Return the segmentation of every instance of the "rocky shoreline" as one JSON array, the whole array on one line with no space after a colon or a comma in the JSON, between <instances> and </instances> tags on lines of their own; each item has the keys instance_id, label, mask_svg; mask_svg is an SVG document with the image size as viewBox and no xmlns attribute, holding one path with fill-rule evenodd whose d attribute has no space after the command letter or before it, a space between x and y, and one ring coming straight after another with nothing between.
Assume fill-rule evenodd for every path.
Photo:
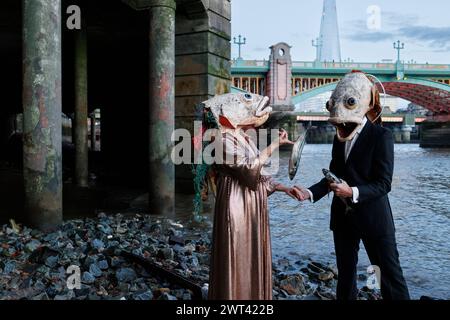
<instances>
[{"instance_id":1,"label":"rocky shoreline","mask_svg":"<svg viewBox=\"0 0 450 320\"><path fill-rule=\"evenodd\" d=\"M147 215L107 215L101 212L96 219L89 218L66 221L59 229L51 233L43 233L37 230L19 226L14 223L2 226L0 230L0 300L15 300L20 299L43 300L188 300L194 299L192 291L175 284L170 280L146 269L123 256L123 250L146 259L158 267L190 280L201 288L204 299L207 295L207 287L209 271L209 256L211 244L211 227L185 221L181 223L166 219L160 219ZM330 300L335 299L337 271L335 265L322 263L308 259L293 262L285 258L275 259L273 264L274 280L273 299L288 300ZM380 299L380 294L363 287L359 294L360 299L369 300Z\"/></svg>"}]
</instances>

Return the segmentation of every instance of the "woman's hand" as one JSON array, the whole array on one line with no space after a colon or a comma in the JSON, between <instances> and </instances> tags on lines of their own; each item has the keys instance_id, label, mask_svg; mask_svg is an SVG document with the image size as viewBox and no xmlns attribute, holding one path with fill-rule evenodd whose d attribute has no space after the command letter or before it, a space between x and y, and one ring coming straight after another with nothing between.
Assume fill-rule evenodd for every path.
<instances>
[{"instance_id":1,"label":"woman's hand","mask_svg":"<svg viewBox=\"0 0 450 320\"><path fill-rule=\"evenodd\" d=\"M296 200L301 201L302 196L301 191L297 189L294 187L291 188L283 185L282 184L278 184L280 185L277 185L276 190L277 191L283 192L292 198Z\"/></svg>"},{"instance_id":2,"label":"woman's hand","mask_svg":"<svg viewBox=\"0 0 450 320\"><path fill-rule=\"evenodd\" d=\"M282 145L289 144L293 145L295 143L291 141L290 141L288 137L288 133L284 129L280 129L279 134L279 143L280 147Z\"/></svg>"}]
</instances>

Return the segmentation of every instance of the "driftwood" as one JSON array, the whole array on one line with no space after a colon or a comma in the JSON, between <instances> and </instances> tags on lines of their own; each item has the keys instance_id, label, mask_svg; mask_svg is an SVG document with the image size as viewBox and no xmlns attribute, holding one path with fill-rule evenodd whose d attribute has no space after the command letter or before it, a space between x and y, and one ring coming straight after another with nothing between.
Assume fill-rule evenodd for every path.
<instances>
[{"instance_id":1,"label":"driftwood","mask_svg":"<svg viewBox=\"0 0 450 320\"><path fill-rule=\"evenodd\" d=\"M193 300L202 300L202 289L199 285L184 277L175 273L165 269L146 259L140 256L124 251L120 254L125 258L133 262L140 265L144 268L149 272L155 275L165 279L171 283L192 291L193 295Z\"/></svg>"}]
</instances>

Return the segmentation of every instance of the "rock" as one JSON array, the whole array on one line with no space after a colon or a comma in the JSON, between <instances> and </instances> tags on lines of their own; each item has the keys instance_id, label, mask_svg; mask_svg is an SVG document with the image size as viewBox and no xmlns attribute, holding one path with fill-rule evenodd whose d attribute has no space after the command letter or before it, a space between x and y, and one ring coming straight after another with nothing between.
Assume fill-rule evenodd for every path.
<instances>
[{"instance_id":1,"label":"rock","mask_svg":"<svg viewBox=\"0 0 450 320\"><path fill-rule=\"evenodd\" d=\"M206 254L198 254L197 256L198 262L202 265L208 265L209 267L210 259L210 255Z\"/></svg>"},{"instance_id":2,"label":"rock","mask_svg":"<svg viewBox=\"0 0 450 320\"><path fill-rule=\"evenodd\" d=\"M172 245L179 244L177 245L184 246L185 244L185 239L181 236L171 235L169 238L169 244Z\"/></svg>"},{"instance_id":3,"label":"rock","mask_svg":"<svg viewBox=\"0 0 450 320\"><path fill-rule=\"evenodd\" d=\"M196 246L194 244L190 243L184 246L185 253L190 255L196 250Z\"/></svg>"},{"instance_id":4,"label":"rock","mask_svg":"<svg viewBox=\"0 0 450 320\"><path fill-rule=\"evenodd\" d=\"M67 294L56 295L54 298L54 300L58 300L62 301L65 300L70 300L74 299L76 295L75 295L74 291L71 290L67 292Z\"/></svg>"},{"instance_id":5,"label":"rock","mask_svg":"<svg viewBox=\"0 0 450 320\"><path fill-rule=\"evenodd\" d=\"M82 275L82 280L81 278L82 283L89 284L93 284L95 281L95 277L89 272L84 272Z\"/></svg>"},{"instance_id":6,"label":"rock","mask_svg":"<svg viewBox=\"0 0 450 320\"><path fill-rule=\"evenodd\" d=\"M118 281L123 282L130 282L136 279L137 276L135 271L133 269L129 268L120 268L116 273L116 277Z\"/></svg>"},{"instance_id":7,"label":"rock","mask_svg":"<svg viewBox=\"0 0 450 320\"><path fill-rule=\"evenodd\" d=\"M158 251L158 250L154 245L150 245L146 247L145 248L144 250L148 252L150 256L153 256L157 255Z\"/></svg>"},{"instance_id":8,"label":"rock","mask_svg":"<svg viewBox=\"0 0 450 320\"><path fill-rule=\"evenodd\" d=\"M45 292L41 293L31 298L31 300L50 300L50 299L47 294L48 293Z\"/></svg>"},{"instance_id":9,"label":"rock","mask_svg":"<svg viewBox=\"0 0 450 320\"><path fill-rule=\"evenodd\" d=\"M169 294L169 293L163 292L165 293L162 293L160 297L159 296L158 300L165 300L174 301L178 299L174 296Z\"/></svg>"},{"instance_id":10,"label":"rock","mask_svg":"<svg viewBox=\"0 0 450 320\"><path fill-rule=\"evenodd\" d=\"M158 257L164 259L169 260L173 260L174 258L174 252L172 248L162 248L158 253Z\"/></svg>"},{"instance_id":11,"label":"rock","mask_svg":"<svg viewBox=\"0 0 450 320\"><path fill-rule=\"evenodd\" d=\"M367 275L363 274L358 274L358 280L361 281L367 281L368 278Z\"/></svg>"},{"instance_id":12,"label":"rock","mask_svg":"<svg viewBox=\"0 0 450 320\"><path fill-rule=\"evenodd\" d=\"M57 264L59 260L58 256L51 256L47 257L47 258L45 262L45 266L46 265L51 268L54 268Z\"/></svg>"},{"instance_id":13,"label":"rock","mask_svg":"<svg viewBox=\"0 0 450 320\"><path fill-rule=\"evenodd\" d=\"M182 300L186 301L188 300L192 300L192 298L191 293L187 292L185 292L182 296Z\"/></svg>"},{"instance_id":14,"label":"rock","mask_svg":"<svg viewBox=\"0 0 450 320\"><path fill-rule=\"evenodd\" d=\"M94 263L90 265L89 269L89 273L93 275L93 276L97 278L102 276L102 272L100 268L97 266L98 265Z\"/></svg>"},{"instance_id":15,"label":"rock","mask_svg":"<svg viewBox=\"0 0 450 320\"><path fill-rule=\"evenodd\" d=\"M160 234L162 230L162 229L160 225L161 224L152 224L149 229L151 233L158 234Z\"/></svg>"},{"instance_id":16,"label":"rock","mask_svg":"<svg viewBox=\"0 0 450 320\"><path fill-rule=\"evenodd\" d=\"M327 268L325 267L321 264L317 262L312 262L307 265L307 266L310 270L316 273L322 273L326 271L323 269Z\"/></svg>"},{"instance_id":17,"label":"rock","mask_svg":"<svg viewBox=\"0 0 450 320\"><path fill-rule=\"evenodd\" d=\"M318 290L314 293L322 300L336 300L336 296L334 292L330 291L326 291Z\"/></svg>"},{"instance_id":18,"label":"rock","mask_svg":"<svg viewBox=\"0 0 450 320\"><path fill-rule=\"evenodd\" d=\"M9 274L15 271L16 267L16 262L14 261L7 261L4 265L3 269L3 273L5 274Z\"/></svg>"},{"instance_id":19,"label":"rock","mask_svg":"<svg viewBox=\"0 0 450 320\"><path fill-rule=\"evenodd\" d=\"M107 260L100 260L97 264L100 269L103 270L107 270L109 267Z\"/></svg>"},{"instance_id":20,"label":"rock","mask_svg":"<svg viewBox=\"0 0 450 320\"><path fill-rule=\"evenodd\" d=\"M127 233L128 230L126 228L119 226L117 226L116 231L117 234L123 234Z\"/></svg>"},{"instance_id":21,"label":"rock","mask_svg":"<svg viewBox=\"0 0 450 320\"><path fill-rule=\"evenodd\" d=\"M111 263L110 263L113 268L119 267L123 262L124 264L124 259L120 257L114 256L111 259Z\"/></svg>"},{"instance_id":22,"label":"rock","mask_svg":"<svg viewBox=\"0 0 450 320\"><path fill-rule=\"evenodd\" d=\"M210 284L206 283L202 286L201 290L202 292L202 298L203 300L207 300L208 298L209 285Z\"/></svg>"},{"instance_id":23,"label":"rock","mask_svg":"<svg viewBox=\"0 0 450 320\"><path fill-rule=\"evenodd\" d=\"M280 288L287 292L290 295L302 295L306 293L306 290L303 277L300 275L288 275L286 278L280 281Z\"/></svg>"},{"instance_id":24,"label":"rock","mask_svg":"<svg viewBox=\"0 0 450 320\"><path fill-rule=\"evenodd\" d=\"M151 290L147 290L139 293L135 293L133 296L134 299L137 300L152 300L153 298L153 294Z\"/></svg>"},{"instance_id":25,"label":"rock","mask_svg":"<svg viewBox=\"0 0 450 320\"><path fill-rule=\"evenodd\" d=\"M31 253L37 249L41 246L41 242L37 240L32 240L26 244L25 247L25 251L29 253Z\"/></svg>"},{"instance_id":26,"label":"rock","mask_svg":"<svg viewBox=\"0 0 450 320\"><path fill-rule=\"evenodd\" d=\"M334 276L333 272L329 271L325 271L327 272L323 272L318 275L318 279L322 281L326 281L330 280L334 278Z\"/></svg>"},{"instance_id":27,"label":"rock","mask_svg":"<svg viewBox=\"0 0 450 320\"><path fill-rule=\"evenodd\" d=\"M329 264L331 265L328 265L327 269L332 272L333 272L334 276L337 277L338 275L338 271L337 266L333 265Z\"/></svg>"},{"instance_id":28,"label":"rock","mask_svg":"<svg viewBox=\"0 0 450 320\"><path fill-rule=\"evenodd\" d=\"M76 296L79 297L87 296L88 295L90 291L90 287L84 284L82 284L80 289L75 289L73 290Z\"/></svg>"},{"instance_id":29,"label":"rock","mask_svg":"<svg viewBox=\"0 0 450 320\"><path fill-rule=\"evenodd\" d=\"M91 244L93 248L94 248L100 251L104 249L105 246L103 241L99 239L94 239Z\"/></svg>"},{"instance_id":30,"label":"rock","mask_svg":"<svg viewBox=\"0 0 450 320\"><path fill-rule=\"evenodd\" d=\"M113 229L107 225L103 224L98 224L97 227L98 230L107 235L111 235L113 233Z\"/></svg>"},{"instance_id":31,"label":"rock","mask_svg":"<svg viewBox=\"0 0 450 320\"><path fill-rule=\"evenodd\" d=\"M197 258L198 257L192 256L190 256L187 260L187 261L192 267L197 268L199 267L199 262Z\"/></svg>"}]
</instances>

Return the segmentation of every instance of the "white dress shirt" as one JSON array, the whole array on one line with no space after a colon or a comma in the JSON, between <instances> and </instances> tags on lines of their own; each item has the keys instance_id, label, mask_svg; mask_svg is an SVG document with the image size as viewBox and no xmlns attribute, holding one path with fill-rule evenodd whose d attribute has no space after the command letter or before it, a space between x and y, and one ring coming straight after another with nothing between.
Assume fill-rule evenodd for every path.
<instances>
[{"instance_id":1,"label":"white dress shirt","mask_svg":"<svg viewBox=\"0 0 450 320\"><path fill-rule=\"evenodd\" d=\"M346 162L353 148L353 147L357 140L360 134L364 128L368 120L365 116L362 123L355 135L351 140L345 142L345 162ZM358 203L359 197L359 191L357 187L351 187L353 192L352 201L354 203ZM312 192L308 189L307 190L310 196L310 202L314 202L313 196Z\"/></svg>"}]
</instances>

